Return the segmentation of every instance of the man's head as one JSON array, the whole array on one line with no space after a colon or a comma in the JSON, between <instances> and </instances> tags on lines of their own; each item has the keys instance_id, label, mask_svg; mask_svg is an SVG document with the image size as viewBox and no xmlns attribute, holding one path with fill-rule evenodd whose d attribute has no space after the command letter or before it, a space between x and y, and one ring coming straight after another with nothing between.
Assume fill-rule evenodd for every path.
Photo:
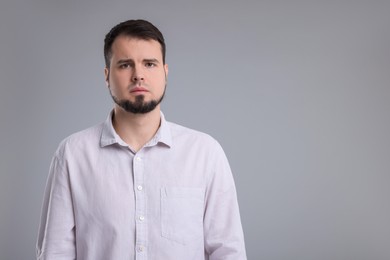
<instances>
[{"instance_id":1,"label":"man's head","mask_svg":"<svg viewBox=\"0 0 390 260\"><path fill-rule=\"evenodd\" d=\"M106 35L104 49L104 53L106 66L105 71L105 75L108 88L117 108L135 114L144 114L152 111L158 107L164 96L165 92L168 67L165 63L165 44L163 36L159 30L149 22L142 20L128 20L117 25Z\"/></svg>"}]
</instances>

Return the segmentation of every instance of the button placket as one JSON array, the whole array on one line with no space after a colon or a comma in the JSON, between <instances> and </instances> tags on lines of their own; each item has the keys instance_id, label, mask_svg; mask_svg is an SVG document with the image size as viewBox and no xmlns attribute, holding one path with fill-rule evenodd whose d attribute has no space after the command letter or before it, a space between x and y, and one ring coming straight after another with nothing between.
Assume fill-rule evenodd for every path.
<instances>
[{"instance_id":1,"label":"button placket","mask_svg":"<svg viewBox=\"0 0 390 260\"><path fill-rule=\"evenodd\" d=\"M147 233L146 214L146 198L144 190L144 167L145 159L142 155L142 152L134 157L133 163L134 175L134 188L136 204L136 215L137 219L136 223L136 253L137 251L136 258L137 260L146 259L147 237Z\"/></svg>"}]
</instances>

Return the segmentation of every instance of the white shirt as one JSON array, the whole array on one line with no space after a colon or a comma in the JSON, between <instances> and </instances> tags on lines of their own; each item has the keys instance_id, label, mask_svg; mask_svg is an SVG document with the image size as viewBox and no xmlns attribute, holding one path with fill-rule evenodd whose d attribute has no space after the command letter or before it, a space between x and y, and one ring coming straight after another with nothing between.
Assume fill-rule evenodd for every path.
<instances>
[{"instance_id":1,"label":"white shirt","mask_svg":"<svg viewBox=\"0 0 390 260\"><path fill-rule=\"evenodd\" d=\"M141 149L135 154L117 134L112 126L112 111L107 120L103 123L72 135L62 141L53 157L44 198L41 221L37 244L37 259L54 260L70 259L91 260L240 260L246 259L244 240L234 182L228 162L222 148L214 139L207 135L166 121L161 112L161 125L155 136Z\"/></svg>"}]
</instances>

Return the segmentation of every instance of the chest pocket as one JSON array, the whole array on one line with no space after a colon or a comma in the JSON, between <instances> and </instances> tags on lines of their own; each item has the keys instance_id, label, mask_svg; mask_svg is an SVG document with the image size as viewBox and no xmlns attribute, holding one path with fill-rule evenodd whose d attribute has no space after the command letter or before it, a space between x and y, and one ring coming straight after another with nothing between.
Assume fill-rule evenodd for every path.
<instances>
[{"instance_id":1,"label":"chest pocket","mask_svg":"<svg viewBox=\"0 0 390 260\"><path fill-rule=\"evenodd\" d=\"M161 189L161 226L162 236L166 238L177 242L184 245L194 242L203 237L203 222L204 200L204 189L200 188L165 187Z\"/></svg>"}]
</instances>

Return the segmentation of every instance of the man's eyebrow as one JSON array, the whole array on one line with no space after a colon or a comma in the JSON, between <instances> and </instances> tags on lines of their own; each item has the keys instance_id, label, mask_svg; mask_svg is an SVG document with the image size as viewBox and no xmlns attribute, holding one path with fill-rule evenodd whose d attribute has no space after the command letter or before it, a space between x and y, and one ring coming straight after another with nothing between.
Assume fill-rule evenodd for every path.
<instances>
[{"instance_id":1,"label":"man's eyebrow","mask_svg":"<svg viewBox=\"0 0 390 260\"><path fill-rule=\"evenodd\" d=\"M116 62L118 64L129 63L133 63L135 62L131 59L121 59Z\"/></svg>"},{"instance_id":2,"label":"man's eyebrow","mask_svg":"<svg viewBox=\"0 0 390 260\"><path fill-rule=\"evenodd\" d=\"M150 59L144 59L143 61L146 63L160 63L158 59L152 58Z\"/></svg>"}]
</instances>

